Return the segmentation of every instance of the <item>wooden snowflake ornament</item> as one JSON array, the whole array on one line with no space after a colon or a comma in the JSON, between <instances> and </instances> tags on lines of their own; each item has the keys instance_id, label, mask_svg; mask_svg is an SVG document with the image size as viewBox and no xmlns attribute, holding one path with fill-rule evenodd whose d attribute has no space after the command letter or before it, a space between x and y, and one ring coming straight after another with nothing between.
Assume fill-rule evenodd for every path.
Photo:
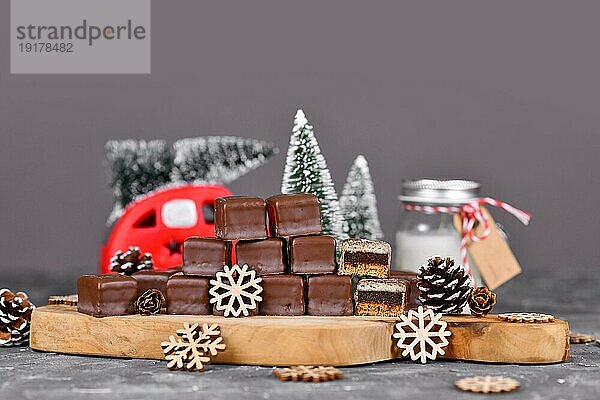
<instances>
[{"instance_id":1,"label":"wooden snowflake ornament","mask_svg":"<svg viewBox=\"0 0 600 400\"><path fill-rule=\"evenodd\" d=\"M303 381L308 382L321 382L338 379L343 379L344 375L342 371L332 366L318 366L316 367L312 367L309 371L305 372L303 377Z\"/></svg>"},{"instance_id":2,"label":"wooden snowflake ornament","mask_svg":"<svg viewBox=\"0 0 600 400\"><path fill-rule=\"evenodd\" d=\"M260 285L262 278L256 276L256 272L250 268L245 264L241 267L236 264L232 267L225 265L223 271L216 273L216 279L210 280L211 288L209 292L210 296L210 303L214 305L215 309L223 312L225 317L233 316L238 317L243 314L245 316L249 316L249 310L254 310L262 299L259 295L263 290Z\"/></svg>"},{"instance_id":3,"label":"wooden snowflake ornament","mask_svg":"<svg viewBox=\"0 0 600 400\"><path fill-rule=\"evenodd\" d=\"M556 319L554 316L547 314L540 313L520 312L515 312L511 313L507 313L499 314L498 317L502 320L510 322L527 323L541 323L552 322Z\"/></svg>"},{"instance_id":4,"label":"wooden snowflake ornament","mask_svg":"<svg viewBox=\"0 0 600 400\"><path fill-rule=\"evenodd\" d=\"M595 336L591 335L574 332L570 332L569 335L571 344L577 344L588 343L592 342L597 339L596 338Z\"/></svg>"},{"instance_id":5,"label":"wooden snowflake ornament","mask_svg":"<svg viewBox=\"0 0 600 400\"><path fill-rule=\"evenodd\" d=\"M200 372L204 370L204 365L211 363L211 356L216 356L218 352L224 350L226 347L220 334L219 326L217 324L209 325L205 323L200 327L197 323L192 325L186 322L183 329L176 330L178 337L171 335L169 341L160 343L166 358L168 362L167 367L172 370L186 370L191 371L196 370Z\"/></svg>"},{"instance_id":6,"label":"wooden snowflake ornament","mask_svg":"<svg viewBox=\"0 0 600 400\"><path fill-rule=\"evenodd\" d=\"M316 382L322 382L337 379L342 379L344 375L343 372L336 368L331 366L293 366L295 367L284 368L275 370L273 374L282 381L293 381Z\"/></svg>"},{"instance_id":7,"label":"wooden snowflake ornament","mask_svg":"<svg viewBox=\"0 0 600 400\"><path fill-rule=\"evenodd\" d=\"M399 332L392 334L394 338L398 339L397 346L402 350L402 356L405 357L409 355L413 361L419 360L424 364L428 359L435 360L438 354L443 356L445 353L444 349L449 343L447 337L451 336L451 332L447 330L447 323L441 320L443 314L436 314L430 309L425 309L420 305L417 310L410 310L407 315L401 315L401 321L395 325Z\"/></svg>"},{"instance_id":8,"label":"wooden snowflake ornament","mask_svg":"<svg viewBox=\"0 0 600 400\"><path fill-rule=\"evenodd\" d=\"M508 392L516 390L520 386L519 382L511 378L487 376L475 376L461 379L455 382L455 386L461 390L482 393L493 393Z\"/></svg>"}]
</instances>

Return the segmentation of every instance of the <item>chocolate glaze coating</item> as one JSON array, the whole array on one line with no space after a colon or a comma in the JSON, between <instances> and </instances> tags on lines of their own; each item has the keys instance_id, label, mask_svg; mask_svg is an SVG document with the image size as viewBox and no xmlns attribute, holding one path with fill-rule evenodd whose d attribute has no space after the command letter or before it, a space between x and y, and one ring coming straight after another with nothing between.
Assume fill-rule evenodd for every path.
<instances>
[{"instance_id":1,"label":"chocolate glaze coating","mask_svg":"<svg viewBox=\"0 0 600 400\"><path fill-rule=\"evenodd\" d=\"M278 275L264 276L262 283L263 290L262 297L263 299L259 306L259 311L260 315L271 315L294 316L304 315L305 311L305 302L304 298L305 292L305 285L304 280L301 276L285 274L286 275Z\"/></svg>"},{"instance_id":2,"label":"chocolate glaze coating","mask_svg":"<svg viewBox=\"0 0 600 400\"><path fill-rule=\"evenodd\" d=\"M329 275L308 276L307 307L307 314L318 316L346 316L353 315L352 286L351 276Z\"/></svg>"},{"instance_id":3,"label":"chocolate glaze coating","mask_svg":"<svg viewBox=\"0 0 600 400\"><path fill-rule=\"evenodd\" d=\"M167 282L169 278L173 273L169 271L151 270L143 270L135 273L131 276L138 282L138 286L137 296L140 296L149 289L156 289L160 291L166 298L166 290Z\"/></svg>"},{"instance_id":4,"label":"chocolate glaze coating","mask_svg":"<svg viewBox=\"0 0 600 400\"><path fill-rule=\"evenodd\" d=\"M107 275L84 275L80 277L77 282L78 304L78 311L96 317L115 316L131 314L133 310L133 303L137 298L137 281L132 277L116 274L109 274Z\"/></svg>"},{"instance_id":5,"label":"chocolate glaze coating","mask_svg":"<svg viewBox=\"0 0 600 400\"><path fill-rule=\"evenodd\" d=\"M408 306L412 308L418 307L421 303L419 300L420 289L419 291L417 284L418 282L417 274L412 272L404 271L396 271L392 270L390 273L390 278L399 278L404 279L408 282L409 286L407 293L408 301Z\"/></svg>"},{"instance_id":6,"label":"chocolate glaze coating","mask_svg":"<svg viewBox=\"0 0 600 400\"><path fill-rule=\"evenodd\" d=\"M323 274L334 273L336 269L336 241L334 237L330 236L321 235L319 236L306 236L294 237L289 240L289 259L291 272L298 274Z\"/></svg>"},{"instance_id":7,"label":"chocolate glaze coating","mask_svg":"<svg viewBox=\"0 0 600 400\"><path fill-rule=\"evenodd\" d=\"M255 270L258 276L277 274L284 274L286 267L284 260L285 256L284 252L285 246L285 241L280 238L268 238L268 239L248 241L238 241L235 246L237 262L240 265L246 264L250 267Z\"/></svg>"},{"instance_id":8,"label":"chocolate glaze coating","mask_svg":"<svg viewBox=\"0 0 600 400\"><path fill-rule=\"evenodd\" d=\"M321 233L320 204L318 198L311 194L299 193L297 194L284 194L272 196L266 200L267 211L271 236L277 236L284 237L315 234Z\"/></svg>"},{"instance_id":9,"label":"chocolate glaze coating","mask_svg":"<svg viewBox=\"0 0 600 400\"><path fill-rule=\"evenodd\" d=\"M229 250L228 243L219 239L209 238L192 237L185 240L183 247L183 264L182 268L185 275L207 276L213 276L217 272L222 270L223 266L229 263Z\"/></svg>"},{"instance_id":10,"label":"chocolate glaze coating","mask_svg":"<svg viewBox=\"0 0 600 400\"><path fill-rule=\"evenodd\" d=\"M211 314L211 307L209 303L209 278L205 278L180 274L176 274L171 276L167 283L167 313L172 314L205 315Z\"/></svg>"},{"instance_id":11,"label":"chocolate glaze coating","mask_svg":"<svg viewBox=\"0 0 600 400\"><path fill-rule=\"evenodd\" d=\"M252 197L230 196L217 198L215 202L215 236L224 240L242 240L263 239L267 238L266 217L265 200L260 198Z\"/></svg>"}]
</instances>

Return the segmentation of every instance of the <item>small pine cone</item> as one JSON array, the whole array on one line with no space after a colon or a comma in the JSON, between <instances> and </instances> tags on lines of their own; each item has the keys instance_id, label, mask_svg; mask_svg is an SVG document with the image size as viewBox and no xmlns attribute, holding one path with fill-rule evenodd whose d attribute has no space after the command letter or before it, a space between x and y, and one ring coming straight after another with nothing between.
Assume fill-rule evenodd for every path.
<instances>
[{"instance_id":1,"label":"small pine cone","mask_svg":"<svg viewBox=\"0 0 600 400\"><path fill-rule=\"evenodd\" d=\"M134 310L138 313L142 315L149 315L158 314L163 306L165 302L165 298L161 291L156 289L148 289L135 301L134 306Z\"/></svg>"},{"instance_id":2,"label":"small pine cone","mask_svg":"<svg viewBox=\"0 0 600 400\"><path fill-rule=\"evenodd\" d=\"M30 324L32 311L35 307L29 300L27 295L21 291L14 294L8 289L0 289L0 346L17 346L28 342L29 338Z\"/></svg>"},{"instance_id":3,"label":"small pine cone","mask_svg":"<svg viewBox=\"0 0 600 400\"><path fill-rule=\"evenodd\" d=\"M473 289L469 298L469 307L473 315L480 317L487 315L493 308L496 303L496 294L491 291L485 286L481 286Z\"/></svg>"},{"instance_id":4,"label":"small pine cone","mask_svg":"<svg viewBox=\"0 0 600 400\"><path fill-rule=\"evenodd\" d=\"M125 275L130 275L141 270L146 270L154 268L153 267L152 253L146 253L142 254L139 247L134 246L130 246L128 250L124 253L120 250L117 251L110 260L109 268L113 271Z\"/></svg>"},{"instance_id":5,"label":"small pine cone","mask_svg":"<svg viewBox=\"0 0 600 400\"><path fill-rule=\"evenodd\" d=\"M420 272L418 275L418 287L420 291L419 300L426 306L430 308L435 312L449 314L462 312L468 301L471 290L471 279L462 265L455 264L454 259L448 257L444 258L436 256L428 259L427 264L420 267Z\"/></svg>"}]
</instances>

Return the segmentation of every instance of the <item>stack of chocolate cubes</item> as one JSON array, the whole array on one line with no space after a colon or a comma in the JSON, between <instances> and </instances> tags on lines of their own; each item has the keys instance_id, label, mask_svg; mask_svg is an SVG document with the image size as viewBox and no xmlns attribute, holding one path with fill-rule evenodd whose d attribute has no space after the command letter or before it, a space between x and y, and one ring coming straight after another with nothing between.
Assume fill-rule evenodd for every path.
<instances>
[{"instance_id":1,"label":"stack of chocolate cubes","mask_svg":"<svg viewBox=\"0 0 600 400\"><path fill-rule=\"evenodd\" d=\"M215 238L189 238L183 244L183 274L171 277L167 286L168 313L181 314L184 310L174 306L174 299L185 298L185 293L181 293L171 281L176 281L178 285L188 281L203 281L206 286L204 303L208 306L208 280L226 265L249 265L262 279L262 300L253 314L290 316L309 315L353 315L352 284L350 277L336 275L336 241L332 236L321 235L320 205L316 196L308 194L274 195L266 200L254 197L226 197L217 199L215 203Z\"/></svg>"},{"instance_id":2,"label":"stack of chocolate cubes","mask_svg":"<svg viewBox=\"0 0 600 400\"><path fill-rule=\"evenodd\" d=\"M355 302L357 315L399 316L418 295L415 276L390 274L391 249L388 243L359 239L348 239L343 242L339 270L336 261L336 241L334 237L321 234L320 204L316 196L309 194L274 195L267 199L235 196L218 198L215 203L215 238L190 237L183 243L183 263L181 268L167 271L153 270L136 272L132 276L116 275L84 275L78 279L79 311L97 317L132 314L134 301L148 289L159 289L166 300L166 311L170 314L205 315L224 315L210 304L210 280L227 265L248 265L262 280L262 300L249 315L288 316L353 316Z\"/></svg>"},{"instance_id":3,"label":"stack of chocolate cubes","mask_svg":"<svg viewBox=\"0 0 600 400\"><path fill-rule=\"evenodd\" d=\"M262 280L262 301L250 314L289 316L311 315L320 316L353 316L352 280L350 276L336 274L336 241L333 236L321 235L320 204L316 196L308 194L275 195L267 199L237 196L218 198L215 203L215 238L190 237L183 243L183 262L181 271L140 271L131 276L117 275L85 275L78 279L79 311L98 317L129 314L133 312L133 303L146 290L151 288L160 290L166 299L166 311L170 314L223 315L210 305L210 280L227 265L248 265Z\"/></svg>"}]
</instances>

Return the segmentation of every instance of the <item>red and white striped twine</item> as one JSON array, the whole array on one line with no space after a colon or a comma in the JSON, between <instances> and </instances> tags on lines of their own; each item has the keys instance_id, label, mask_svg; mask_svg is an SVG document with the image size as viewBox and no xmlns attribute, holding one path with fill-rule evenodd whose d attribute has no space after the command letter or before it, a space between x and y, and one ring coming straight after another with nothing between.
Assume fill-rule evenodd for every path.
<instances>
[{"instance_id":1,"label":"red and white striped twine","mask_svg":"<svg viewBox=\"0 0 600 400\"><path fill-rule=\"evenodd\" d=\"M521 221L524 225L528 225L531 219L531 214L516 208L506 203L489 197L476 199L460 207L450 206L452 207L408 204L404 204L404 209L410 211L415 211L427 213L447 213L452 214L459 213L462 219L461 260L463 265L471 277L472 272L469 266L467 249L470 241L475 242L480 242L488 237L491 231L491 227L487 218L481 209L481 205L485 204L501 208L508 212ZM479 237L475 233L475 227L480 223L484 228L483 232Z\"/></svg>"}]
</instances>

